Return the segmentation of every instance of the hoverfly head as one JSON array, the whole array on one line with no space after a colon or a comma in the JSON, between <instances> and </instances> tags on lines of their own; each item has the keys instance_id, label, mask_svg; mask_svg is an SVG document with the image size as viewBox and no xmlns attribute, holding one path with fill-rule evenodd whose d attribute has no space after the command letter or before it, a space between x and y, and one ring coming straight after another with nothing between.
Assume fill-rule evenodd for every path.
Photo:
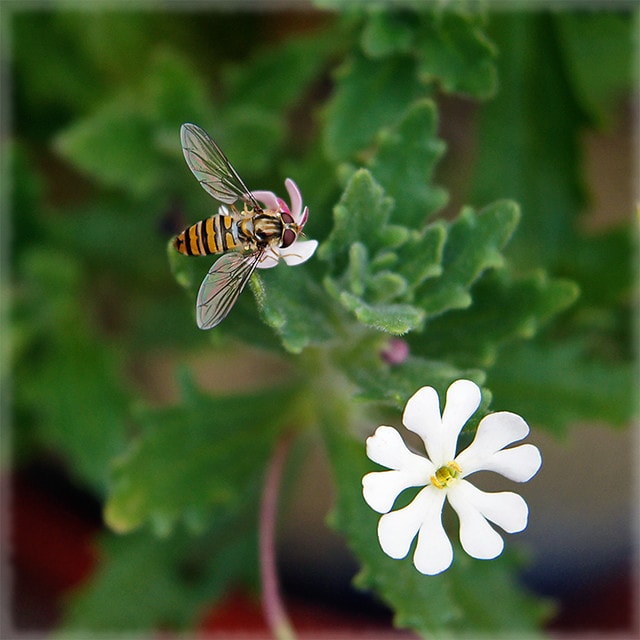
<instances>
[{"instance_id":1,"label":"hoverfly head","mask_svg":"<svg viewBox=\"0 0 640 640\"><path fill-rule=\"evenodd\" d=\"M299 225L295 221L290 213L286 212L282 212L281 217L283 224L283 228L280 246L282 248L286 248L292 245L296 240L300 231Z\"/></svg>"}]
</instances>

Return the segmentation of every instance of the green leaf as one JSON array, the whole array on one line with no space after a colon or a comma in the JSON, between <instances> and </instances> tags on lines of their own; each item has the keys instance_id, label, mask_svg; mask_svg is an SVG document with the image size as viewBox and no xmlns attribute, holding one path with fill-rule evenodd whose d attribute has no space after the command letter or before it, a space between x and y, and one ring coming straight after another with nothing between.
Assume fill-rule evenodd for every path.
<instances>
[{"instance_id":1,"label":"green leaf","mask_svg":"<svg viewBox=\"0 0 640 640\"><path fill-rule=\"evenodd\" d=\"M340 200L334 209L334 225L331 233L327 239L320 247L318 253L319 257L326 260L342 254L346 254L353 243L359 242L368 248L371 256L378 249L389 245L390 239L385 233L393 202L385 193L382 187L376 183L368 170L360 169L353 174Z\"/></svg>"},{"instance_id":2,"label":"green leaf","mask_svg":"<svg viewBox=\"0 0 640 640\"><path fill-rule=\"evenodd\" d=\"M193 67L191 61L169 49L159 48L150 62L150 67L143 82L138 90L148 102L145 111L157 127L152 140L159 149L164 142L166 150L173 150L180 125L186 121L208 123L211 119L211 106L208 88Z\"/></svg>"},{"instance_id":3,"label":"green leaf","mask_svg":"<svg viewBox=\"0 0 640 640\"><path fill-rule=\"evenodd\" d=\"M102 106L94 115L82 120L78 120L56 139L56 150L65 158L71 161L85 173L91 175L105 185L111 187L123 187L137 195L145 195L152 192L161 179L161 171L157 163L152 161L150 150L153 133L153 128L147 117L138 110L135 99L127 97L120 97Z\"/></svg>"},{"instance_id":4,"label":"green leaf","mask_svg":"<svg viewBox=\"0 0 640 640\"><path fill-rule=\"evenodd\" d=\"M576 280L581 287L581 297L567 323L571 327L562 329L584 336L589 342L589 351L594 355L600 353L604 363L614 358L632 359L634 326L633 309L634 255L634 241L633 222L589 236L578 236L573 244L567 248L567 254L562 266L562 273Z\"/></svg>"},{"instance_id":5,"label":"green leaf","mask_svg":"<svg viewBox=\"0 0 640 640\"><path fill-rule=\"evenodd\" d=\"M174 532L171 537L158 539L147 530L124 536L108 535L101 538L99 564L89 581L73 594L67 606L60 631L66 638L95 633L117 634L148 631L152 629L178 630L193 626L199 616L223 597L230 586L254 577L257 565L255 524L249 514L218 522L203 534L195 536L182 530Z\"/></svg>"},{"instance_id":6,"label":"green leaf","mask_svg":"<svg viewBox=\"0 0 640 640\"><path fill-rule=\"evenodd\" d=\"M0 155L5 167L11 170L10 178L4 181L1 194L3 198L9 199L8 185L11 184L11 229L10 240L5 236L5 248L10 249L13 257L33 244L42 243L41 214L43 206L45 185L43 177L39 174L25 147L19 144L8 143L4 145Z\"/></svg>"},{"instance_id":7,"label":"green leaf","mask_svg":"<svg viewBox=\"0 0 640 640\"><path fill-rule=\"evenodd\" d=\"M360 322L375 329L396 335L401 335L422 325L425 315L421 309L407 304L385 304L371 305L344 290L340 295L340 300L345 308L353 313Z\"/></svg>"},{"instance_id":8,"label":"green leaf","mask_svg":"<svg viewBox=\"0 0 640 640\"><path fill-rule=\"evenodd\" d=\"M425 637L446 634L490 634L531 632L540 624L548 609L519 586L513 575L519 564L508 552L492 562L470 559L456 544L453 566L439 576L424 576L415 569L410 558L398 561L387 557L380 548L376 535L378 515L366 505L361 492L361 477L373 469L373 464L366 459L364 442L357 441L350 436L346 424L341 423L342 412L328 412L323 421L323 431L336 488L336 501L331 519L332 525L346 536L348 543L362 565L361 571L355 581L359 588L371 590L395 611L394 623L398 626L412 629Z\"/></svg>"},{"instance_id":9,"label":"green leaf","mask_svg":"<svg viewBox=\"0 0 640 640\"><path fill-rule=\"evenodd\" d=\"M84 205L74 207L68 206L39 221L40 229L46 233L47 242L76 257L88 269L94 269L104 276L108 273L125 279L130 285L137 281L141 287L152 289L154 283L165 289L167 278L164 250L167 234L161 230L161 219L164 213L154 201L148 200L148 208L141 210L139 203L123 202L122 198L108 196L98 200L94 199Z\"/></svg>"},{"instance_id":10,"label":"green leaf","mask_svg":"<svg viewBox=\"0 0 640 640\"><path fill-rule=\"evenodd\" d=\"M594 359L579 338L559 344L529 343L511 347L503 352L493 368L488 373L488 384L494 392L496 406L508 406L510 410L524 416L532 424L542 425L557 433L562 433L572 424L584 420L599 421L623 427L632 419L637 408L633 400L637 385L634 368L632 362L610 362Z\"/></svg>"},{"instance_id":11,"label":"green leaf","mask_svg":"<svg viewBox=\"0 0 640 640\"><path fill-rule=\"evenodd\" d=\"M97 81L97 69L92 59L86 55L86 43L90 38L81 40L75 37L78 32L73 26L72 12L57 12L15 11L11 11L12 51L17 67L26 79L22 88L31 110L38 105L56 114L62 107L80 109L93 104L103 96L101 82ZM93 16L94 20L83 19L85 33L90 26L95 33L96 23L104 24L104 20ZM111 50L102 46L102 59ZM10 29L5 22L5 29Z\"/></svg>"},{"instance_id":12,"label":"green leaf","mask_svg":"<svg viewBox=\"0 0 640 640\"><path fill-rule=\"evenodd\" d=\"M235 107L228 107L222 110L217 120L217 125L208 132L227 153L233 166L236 167L248 184L253 184L249 177L258 176L262 178L266 172L270 170L273 163L274 154L283 141L285 133L285 126L281 114L272 112L264 108L261 104L246 103Z\"/></svg>"},{"instance_id":13,"label":"green leaf","mask_svg":"<svg viewBox=\"0 0 640 640\"><path fill-rule=\"evenodd\" d=\"M408 399L420 388L426 385L434 387L443 397L447 389L453 381L463 378L470 379L482 386L486 375L479 369L461 369L447 362L424 358L419 356L410 356L405 362L394 366L384 364L381 358L365 367L361 366L354 366L350 367L346 364L349 376L359 388L358 397L371 402L381 403L402 411Z\"/></svg>"},{"instance_id":14,"label":"green leaf","mask_svg":"<svg viewBox=\"0 0 640 640\"><path fill-rule=\"evenodd\" d=\"M230 65L223 70L223 80L229 94L229 108L233 109L246 104L248 97L255 96L266 111L272 113L280 113L296 102L320 72L325 64L328 56L333 53L335 46L334 33L330 28L314 33L306 33L302 36L291 38L275 46L271 43L253 54L250 60L244 60L239 64Z\"/></svg>"},{"instance_id":15,"label":"green leaf","mask_svg":"<svg viewBox=\"0 0 640 640\"><path fill-rule=\"evenodd\" d=\"M444 6L433 11L422 13L421 30L419 37L420 57L418 72L422 80L438 82L444 91L450 93L464 93L481 99L490 97L494 94L497 84L497 76L494 60L497 50L484 31L484 16L479 12L466 11Z\"/></svg>"},{"instance_id":16,"label":"green leaf","mask_svg":"<svg viewBox=\"0 0 640 640\"><path fill-rule=\"evenodd\" d=\"M65 461L78 479L100 493L104 492L109 472L110 460L124 449L125 425L129 401L122 378L122 352L96 335L88 321L87 310L82 304L85 294L82 270L75 260L52 249L34 248L23 255L18 271L20 282L20 297L17 302L18 327L23 327L22 357L15 365L16 404L23 413L32 416L39 442L56 451Z\"/></svg>"},{"instance_id":17,"label":"green leaf","mask_svg":"<svg viewBox=\"0 0 640 640\"><path fill-rule=\"evenodd\" d=\"M404 277L411 289L416 288L428 279L440 277L442 273L442 256L447 237L447 228L444 222L437 222L424 228L422 232L413 234L405 244L400 248L401 261L396 267L397 271Z\"/></svg>"},{"instance_id":18,"label":"green leaf","mask_svg":"<svg viewBox=\"0 0 640 640\"><path fill-rule=\"evenodd\" d=\"M220 114L211 133L223 149L227 149L231 160L252 187L254 178L264 180L264 175L272 169L289 132L287 127L288 121L284 116L290 111L294 112L293 119L298 120L297 110L303 110L309 86L322 71L329 55L333 54L335 47L334 31L329 29L287 40L275 46L271 43L258 49L249 59L223 69L223 84L225 88L225 102L220 107ZM294 138L292 142L296 146L300 146L300 141Z\"/></svg>"},{"instance_id":19,"label":"green leaf","mask_svg":"<svg viewBox=\"0 0 640 640\"><path fill-rule=\"evenodd\" d=\"M371 58L379 58L398 53L405 54L410 52L415 38L415 16L408 13L397 11L388 11L375 7L368 16L361 37L361 45L364 52Z\"/></svg>"},{"instance_id":20,"label":"green leaf","mask_svg":"<svg viewBox=\"0 0 640 640\"><path fill-rule=\"evenodd\" d=\"M264 286L254 280L252 284L261 314L266 323L276 332L286 350L292 353L299 353L308 346L325 342L334 335L333 325L325 303L326 295L322 288L311 278L304 265L290 267L283 264L268 270L261 278Z\"/></svg>"},{"instance_id":21,"label":"green leaf","mask_svg":"<svg viewBox=\"0 0 640 640\"><path fill-rule=\"evenodd\" d=\"M67 160L105 186L122 189L136 197L149 197L158 192L173 195L186 179L188 171L176 172L176 166L182 162L179 139L179 126L185 121L209 122L211 115L211 108L206 99L206 93L199 79L186 62L168 54L158 57L139 86L116 94L90 115L82 119L78 119L58 136L55 142L56 149Z\"/></svg>"},{"instance_id":22,"label":"green leaf","mask_svg":"<svg viewBox=\"0 0 640 640\"><path fill-rule=\"evenodd\" d=\"M167 256L171 272L177 283L195 297L197 291L204 276L202 261L193 260L191 256L186 256L176 251L172 239L166 245Z\"/></svg>"},{"instance_id":23,"label":"green leaf","mask_svg":"<svg viewBox=\"0 0 640 640\"><path fill-rule=\"evenodd\" d=\"M444 248L441 277L429 280L419 289L417 296L420 306L432 317L451 309L463 309L470 306L472 298L469 290L471 286L486 269L502 267L504 260L501 250L512 234L519 220L519 210L515 203L503 201L494 203L477 214L470 208L465 208L454 222L450 224L448 235Z\"/></svg>"},{"instance_id":24,"label":"green leaf","mask_svg":"<svg viewBox=\"0 0 640 640\"><path fill-rule=\"evenodd\" d=\"M568 248L566 256L562 261L561 273L579 282L582 293L580 302L585 305L614 308L628 300L633 289L634 277L634 248L635 228L631 217L628 223L601 231L596 234L578 236Z\"/></svg>"},{"instance_id":25,"label":"green leaf","mask_svg":"<svg viewBox=\"0 0 640 640\"><path fill-rule=\"evenodd\" d=\"M241 502L261 480L264 466L277 433L284 423L290 393L282 389L275 389L251 395L208 396L198 391L185 380L183 405L169 408L139 410L137 418L143 430L124 455L119 458L113 469L111 492L105 508L105 519L113 529L120 532L129 531L149 522L162 534L170 532L178 521L204 520L214 513L225 512Z\"/></svg>"},{"instance_id":26,"label":"green leaf","mask_svg":"<svg viewBox=\"0 0 640 640\"><path fill-rule=\"evenodd\" d=\"M567 75L575 96L581 107L597 125L610 124L616 103L631 90L634 80L634 17L628 6L626 10L589 12L563 11L554 13L553 20Z\"/></svg>"},{"instance_id":27,"label":"green leaf","mask_svg":"<svg viewBox=\"0 0 640 640\"><path fill-rule=\"evenodd\" d=\"M541 270L524 277L514 279L503 269L480 280L473 289L473 303L470 309L462 311L454 310L429 322L427 330L413 342L415 350L432 358L438 358L464 366L489 367L494 363L500 346L518 339L529 339L538 333L543 325L574 302L578 296L578 287L571 281L550 278Z\"/></svg>"},{"instance_id":28,"label":"green leaf","mask_svg":"<svg viewBox=\"0 0 640 640\"><path fill-rule=\"evenodd\" d=\"M439 223L424 229L421 233L411 232L405 227L388 223L393 203L367 170L361 168L352 175L339 202L334 209L334 228L319 250L320 258L331 260L334 272L342 272L340 276L324 278L325 289L346 309L367 326L398 335L421 326L425 317L424 311L411 303L413 288L441 273L440 263L445 236L445 226Z\"/></svg>"},{"instance_id":29,"label":"green leaf","mask_svg":"<svg viewBox=\"0 0 640 640\"><path fill-rule=\"evenodd\" d=\"M498 63L500 77L505 78L495 99L483 106L480 112L477 153L471 198L476 202L487 202L497 198L511 198L519 203L523 213L521 224L511 246L511 254L515 263L526 268L548 267L553 273L556 263L566 256L567 243L572 236L575 220L585 201L578 138L584 120L563 70L552 16L541 12L503 12L492 15L491 33L501 53Z\"/></svg>"},{"instance_id":30,"label":"green leaf","mask_svg":"<svg viewBox=\"0 0 640 640\"><path fill-rule=\"evenodd\" d=\"M429 184L436 164L445 151L445 144L436 137L437 125L437 114L435 104L429 100L421 100L412 105L400 123L392 129L383 130L379 136L379 146L373 161L369 163L369 167L387 193L394 198L396 206L394 220L413 227L420 227L429 216L446 204L447 197L446 190Z\"/></svg>"},{"instance_id":31,"label":"green leaf","mask_svg":"<svg viewBox=\"0 0 640 640\"><path fill-rule=\"evenodd\" d=\"M324 129L324 141L327 152L334 161L347 160L371 144L377 132L381 129L395 124L399 114L404 114L408 104L418 95L419 89L415 79L415 61L410 57L395 57L390 59L372 60L355 53L340 67L336 75L336 85L334 94L327 104L324 114L326 122Z\"/></svg>"},{"instance_id":32,"label":"green leaf","mask_svg":"<svg viewBox=\"0 0 640 640\"><path fill-rule=\"evenodd\" d=\"M345 274L349 289L357 296L362 296L366 288L366 284L368 273L368 264L369 260L368 251L365 245L360 242L354 242L349 249L349 262Z\"/></svg>"}]
</instances>

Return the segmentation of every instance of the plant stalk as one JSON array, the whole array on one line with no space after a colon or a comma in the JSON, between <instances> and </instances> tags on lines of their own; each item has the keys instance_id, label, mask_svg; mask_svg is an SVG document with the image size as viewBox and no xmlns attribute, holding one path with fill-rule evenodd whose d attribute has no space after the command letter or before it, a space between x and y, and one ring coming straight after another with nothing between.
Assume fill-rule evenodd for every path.
<instances>
[{"instance_id":1,"label":"plant stalk","mask_svg":"<svg viewBox=\"0 0 640 640\"><path fill-rule=\"evenodd\" d=\"M268 625L274 637L278 640L295 640L295 635L282 601L281 597L276 564L276 542L277 508L279 490L285 462L289 451L292 439L291 434L284 434L277 442L268 465L264 484L260 511L259 532L259 545L263 611Z\"/></svg>"}]
</instances>

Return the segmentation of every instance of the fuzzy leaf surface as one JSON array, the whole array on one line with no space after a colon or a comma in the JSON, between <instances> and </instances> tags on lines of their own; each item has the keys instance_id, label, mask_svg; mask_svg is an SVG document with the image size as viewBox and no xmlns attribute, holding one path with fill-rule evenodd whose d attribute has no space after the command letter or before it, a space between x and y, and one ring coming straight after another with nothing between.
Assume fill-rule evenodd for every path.
<instances>
[{"instance_id":1,"label":"fuzzy leaf surface","mask_svg":"<svg viewBox=\"0 0 640 640\"><path fill-rule=\"evenodd\" d=\"M120 532L130 531L150 522L158 532L164 534L170 532L179 521L202 520L212 513L227 510L242 500L260 481L272 445L283 420L283 407L287 407L285 391L275 389L250 395L209 396L195 389L189 381L184 381L183 404L175 407L139 410L138 421L142 427L141 435L116 462L112 476L112 489L105 508L105 518L113 529Z\"/></svg>"},{"instance_id":2,"label":"fuzzy leaf surface","mask_svg":"<svg viewBox=\"0 0 640 640\"><path fill-rule=\"evenodd\" d=\"M465 208L449 227L442 260L442 274L439 278L428 280L417 292L417 301L430 317L451 309L465 309L471 304L472 298L469 290L471 286L486 269L503 267L504 259L501 250L510 238L519 220L519 212L516 204L508 201L498 201L476 214L471 208Z\"/></svg>"},{"instance_id":3,"label":"fuzzy leaf surface","mask_svg":"<svg viewBox=\"0 0 640 640\"><path fill-rule=\"evenodd\" d=\"M326 290L347 310L368 326L397 335L421 326L425 317L424 311L412 301L413 289L422 283L441 274L441 262L445 227L438 223L419 232L413 232L406 227L389 223L393 202L367 169L360 169L352 175L339 202L334 209L334 228L319 252L320 257L330 261L333 274L324 280Z\"/></svg>"},{"instance_id":4,"label":"fuzzy leaf surface","mask_svg":"<svg viewBox=\"0 0 640 640\"><path fill-rule=\"evenodd\" d=\"M415 80L415 61L410 57L401 56L383 60L371 60L355 51L348 60L338 69L334 94L328 103L324 114L327 123L324 132L325 147L330 156L337 161L349 159L372 143L376 133L381 129L396 124L397 114L403 113L407 106L418 94L419 89Z\"/></svg>"},{"instance_id":5,"label":"fuzzy leaf surface","mask_svg":"<svg viewBox=\"0 0 640 640\"><path fill-rule=\"evenodd\" d=\"M436 136L438 126L436 107L430 100L422 100L414 103L400 123L395 128L383 130L379 135L377 152L369 167L385 190L395 201L394 221L419 229L427 218L446 204L447 195L445 190L430 183L436 164L445 151L445 143Z\"/></svg>"},{"instance_id":6,"label":"fuzzy leaf surface","mask_svg":"<svg viewBox=\"0 0 640 640\"><path fill-rule=\"evenodd\" d=\"M517 279L509 276L503 269L482 279L473 287L473 303L470 313L463 310L454 310L429 322L427 329L413 344L414 351L464 366L488 367L493 364L500 346L519 339L529 340L540 331L541 327L553 317L571 305L577 299L579 292L577 286L572 281L549 278L542 270Z\"/></svg>"},{"instance_id":7,"label":"fuzzy leaf surface","mask_svg":"<svg viewBox=\"0 0 640 640\"><path fill-rule=\"evenodd\" d=\"M497 75L494 61L497 49L484 32L484 16L479 12L473 13L446 7L422 14L421 27L419 36L420 60L418 72L422 80L435 80L447 93L463 93L479 98L488 98L496 91Z\"/></svg>"},{"instance_id":8,"label":"fuzzy leaf surface","mask_svg":"<svg viewBox=\"0 0 640 640\"><path fill-rule=\"evenodd\" d=\"M90 581L74 592L67 607L60 631L68 638L80 633L130 634L134 632L146 632L150 629L184 629L195 624L198 616L224 596L229 586L255 579L256 541L255 523L245 516L227 520L222 528L219 523L198 536L181 530L166 538L158 538L142 531L124 536L106 535L100 540L100 561ZM234 536L226 534L233 526Z\"/></svg>"},{"instance_id":9,"label":"fuzzy leaf surface","mask_svg":"<svg viewBox=\"0 0 640 640\"><path fill-rule=\"evenodd\" d=\"M281 264L261 275L259 284L254 282L253 287L261 314L265 321L277 334L286 350L292 353L299 353L307 346L324 342L332 337L333 331L329 310L323 304L325 295L319 284L314 281L306 270L304 264L291 267Z\"/></svg>"}]
</instances>

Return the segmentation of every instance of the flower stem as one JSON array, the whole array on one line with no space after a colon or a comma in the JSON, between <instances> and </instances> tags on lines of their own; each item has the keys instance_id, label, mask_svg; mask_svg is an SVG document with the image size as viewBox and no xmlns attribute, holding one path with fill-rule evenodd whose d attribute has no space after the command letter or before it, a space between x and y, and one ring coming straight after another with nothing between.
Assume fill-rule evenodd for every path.
<instances>
[{"instance_id":1,"label":"flower stem","mask_svg":"<svg viewBox=\"0 0 640 640\"><path fill-rule=\"evenodd\" d=\"M276 565L275 534L277 518L277 506L279 489L285 462L291 443L292 438L290 434L285 434L277 442L267 469L263 490L260 514L259 544L263 611L268 625L274 637L278 640L294 640L295 635L289 620L281 599Z\"/></svg>"}]
</instances>

